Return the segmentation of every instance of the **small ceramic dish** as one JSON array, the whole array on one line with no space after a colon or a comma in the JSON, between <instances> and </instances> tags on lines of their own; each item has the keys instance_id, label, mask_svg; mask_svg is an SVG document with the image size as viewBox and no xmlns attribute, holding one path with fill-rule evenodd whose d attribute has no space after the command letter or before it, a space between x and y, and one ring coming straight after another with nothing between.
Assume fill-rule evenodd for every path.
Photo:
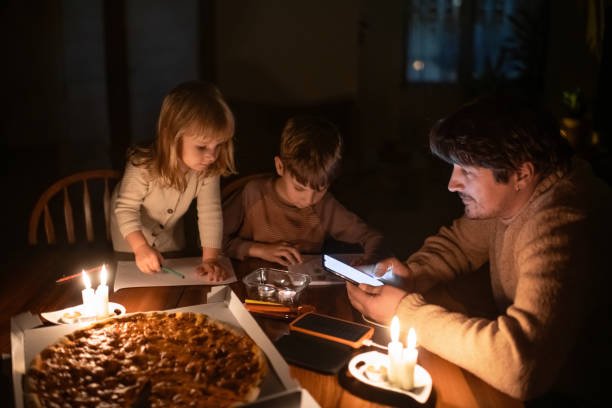
<instances>
[{"instance_id":1,"label":"small ceramic dish","mask_svg":"<svg viewBox=\"0 0 612 408\"><path fill-rule=\"evenodd\" d=\"M41 316L48 321L55 324L66 324L75 323L83 321L95 321L95 318L83 318L82 305L75 306L56 311L47 312L41 313ZM126 313L126 309L123 305L109 301L109 317L123 315Z\"/></svg>"},{"instance_id":2,"label":"small ceramic dish","mask_svg":"<svg viewBox=\"0 0 612 408\"><path fill-rule=\"evenodd\" d=\"M385 374L387 370L388 360L387 355L376 351L371 351L354 356L350 361L348 367L349 371L355 378L364 383L374 387L398 393L407 395L421 404L427 402L432 390L432 378L425 368L417 364L415 367L414 378L414 382L415 386L410 390L406 390L392 385L387 382Z\"/></svg>"}]
</instances>

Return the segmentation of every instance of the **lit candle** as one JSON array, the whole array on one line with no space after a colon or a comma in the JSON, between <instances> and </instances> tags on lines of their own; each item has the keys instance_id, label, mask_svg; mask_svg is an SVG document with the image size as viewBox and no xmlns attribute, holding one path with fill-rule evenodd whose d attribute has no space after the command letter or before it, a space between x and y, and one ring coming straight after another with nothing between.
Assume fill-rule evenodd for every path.
<instances>
[{"instance_id":1,"label":"lit candle","mask_svg":"<svg viewBox=\"0 0 612 408\"><path fill-rule=\"evenodd\" d=\"M82 279L85 287L82 291L83 309L83 317L89 317L94 316L96 312L95 309L95 296L94 291L91 286L91 280L87 274L83 269L82 274Z\"/></svg>"},{"instance_id":2,"label":"lit candle","mask_svg":"<svg viewBox=\"0 0 612 408\"><path fill-rule=\"evenodd\" d=\"M413 328L410 328L407 338L407 347L403 350L402 359L400 380L401 384L401 388L408 390L414 388L414 373L418 355L418 351L416 348L416 334Z\"/></svg>"},{"instance_id":3,"label":"lit candle","mask_svg":"<svg viewBox=\"0 0 612 408\"><path fill-rule=\"evenodd\" d=\"M105 265L103 265L100 274L100 281L99 285L96 289L95 293L96 303L96 314L99 318L108 316L109 304L109 299L108 286L106 285L107 279L107 271Z\"/></svg>"},{"instance_id":4,"label":"lit candle","mask_svg":"<svg viewBox=\"0 0 612 408\"><path fill-rule=\"evenodd\" d=\"M403 344L399 340L400 325L398 317L394 316L391 323L391 340L388 344L388 359L389 361L387 375L390 384L395 385L399 385L400 368L402 359Z\"/></svg>"}]
</instances>

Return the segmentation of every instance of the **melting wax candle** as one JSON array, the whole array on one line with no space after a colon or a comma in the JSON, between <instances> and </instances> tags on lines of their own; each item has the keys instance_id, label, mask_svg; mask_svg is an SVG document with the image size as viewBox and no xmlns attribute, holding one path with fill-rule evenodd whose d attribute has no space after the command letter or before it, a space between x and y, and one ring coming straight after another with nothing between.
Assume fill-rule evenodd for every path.
<instances>
[{"instance_id":1,"label":"melting wax candle","mask_svg":"<svg viewBox=\"0 0 612 408\"><path fill-rule=\"evenodd\" d=\"M100 281L99 285L96 289L95 293L96 303L96 316L100 318L105 317L109 315L109 294L108 287L106 284L108 277L107 278L108 273L106 269L105 265L103 265L100 274Z\"/></svg>"},{"instance_id":2,"label":"melting wax candle","mask_svg":"<svg viewBox=\"0 0 612 408\"><path fill-rule=\"evenodd\" d=\"M388 368L387 375L389 383L393 385L400 385L399 382L400 370L402 359L403 344L399 340L399 336L400 328L398 316L394 316L391 323L391 340L388 344Z\"/></svg>"},{"instance_id":3,"label":"melting wax candle","mask_svg":"<svg viewBox=\"0 0 612 408\"><path fill-rule=\"evenodd\" d=\"M402 357L401 367L400 384L401 388L408 390L414 388L414 377L415 367L417 363L418 351L416 348L416 334L413 328L410 328L407 338L407 347L403 350Z\"/></svg>"},{"instance_id":4,"label":"melting wax candle","mask_svg":"<svg viewBox=\"0 0 612 408\"><path fill-rule=\"evenodd\" d=\"M90 317L96 315L95 304L95 294L93 289L91 286L91 281L87 273L83 269L82 274L82 279L85 287L82 291L83 309L83 317Z\"/></svg>"}]
</instances>

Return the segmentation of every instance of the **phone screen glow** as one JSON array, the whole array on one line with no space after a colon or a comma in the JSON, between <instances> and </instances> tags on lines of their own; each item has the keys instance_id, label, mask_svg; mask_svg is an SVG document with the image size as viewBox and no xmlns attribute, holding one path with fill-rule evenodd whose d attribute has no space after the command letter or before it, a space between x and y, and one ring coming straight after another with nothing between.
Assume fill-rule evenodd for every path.
<instances>
[{"instance_id":1,"label":"phone screen glow","mask_svg":"<svg viewBox=\"0 0 612 408\"><path fill-rule=\"evenodd\" d=\"M327 268L348 279L354 282L367 284L373 286L382 286L383 284L381 281L366 274L353 267L338 260L328 255L323 255L323 265Z\"/></svg>"}]
</instances>

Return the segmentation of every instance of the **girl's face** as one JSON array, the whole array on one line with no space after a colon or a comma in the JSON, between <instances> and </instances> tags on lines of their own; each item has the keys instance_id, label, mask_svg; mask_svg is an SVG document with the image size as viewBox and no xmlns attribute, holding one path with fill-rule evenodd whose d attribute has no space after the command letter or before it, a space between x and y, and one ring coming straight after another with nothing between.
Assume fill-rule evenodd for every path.
<instances>
[{"instance_id":1,"label":"girl's face","mask_svg":"<svg viewBox=\"0 0 612 408\"><path fill-rule=\"evenodd\" d=\"M223 143L222 139L206 139L199 135L188 133L182 137L182 152L181 159L186 168L198 172L204 171L217 160L220 152L220 148Z\"/></svg>"}]
</instances>

